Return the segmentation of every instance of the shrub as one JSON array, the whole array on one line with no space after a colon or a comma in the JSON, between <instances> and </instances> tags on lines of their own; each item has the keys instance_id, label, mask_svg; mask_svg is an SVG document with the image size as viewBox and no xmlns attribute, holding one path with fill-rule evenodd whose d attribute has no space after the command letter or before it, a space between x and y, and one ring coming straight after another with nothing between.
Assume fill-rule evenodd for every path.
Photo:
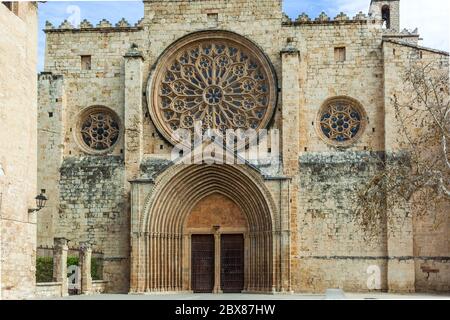
<instances>
[{"instance_id":1,"label":"shrub","mask_svg":"<svg viewBox=\"0 0 450 320\"><path fill-rule=\"evenodd\" d=\"M51 257L37 257L36 262L36 282L39 283L48 282L52 282L53 280L53 258Z\"/></svg>"},{"instance_id":2,"label":"shrub","mask_svg":"<svg viewBox=\"0 0 450 320\"><path fill-rule=\"evenodd\" d=\"M36 283L50 282L54 281L53 280L53 257L37 257L36 262ZM100 272L101 266L101 262L96 258L91 258L91 275L93 280L101 280L102 278ZM79 265L79 258L75 256L69 256L67 259L67 267L74 265Z\"/></svg>"}]
</instances>

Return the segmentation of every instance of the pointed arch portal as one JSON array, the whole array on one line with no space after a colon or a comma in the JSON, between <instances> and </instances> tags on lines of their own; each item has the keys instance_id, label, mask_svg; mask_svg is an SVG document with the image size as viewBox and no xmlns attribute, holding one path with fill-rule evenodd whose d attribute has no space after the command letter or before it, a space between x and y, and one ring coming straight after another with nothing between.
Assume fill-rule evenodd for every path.
<instances>
[{"instance_id":1,"label":"pointed arch portal","mask_svg":"<svg viewBox=\"0 0 450 320\"><path fill-rule=\"evenodd\" d=\"M209 234L215 236L216 250L220 250L220 234L242 234L244 241L244 292L267 292L280 291L283 286L281 277L282 247L278 210L262 178L255 170L244 165L174 165L159 176L149 190L145 201L139 200L141 192L134 187L132 194L132 215L131 292L175 292L192 291L191 241L194 234ZM207 208L199 209L201 202L211 198L222 197L231 203L227 205L231 211L223 214L236 214L235 222L228 225L226 219L222 217L205 218L198 226L201 216L214 213L207 213ZM220 278L216 260L214 292L220 292ZM217 212L218 207L213 205L211 210ZM140 202L144 203L139 207Z\"/></svg>"}]
</instances>

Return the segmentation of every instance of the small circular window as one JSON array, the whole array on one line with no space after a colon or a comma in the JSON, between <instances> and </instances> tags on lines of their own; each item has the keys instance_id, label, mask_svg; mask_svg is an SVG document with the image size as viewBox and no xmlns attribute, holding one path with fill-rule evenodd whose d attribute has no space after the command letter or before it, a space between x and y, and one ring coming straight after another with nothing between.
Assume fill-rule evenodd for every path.
<instances>
[{"instance_id":1,"label":"small circular window","mask_svg":"<svg viewBox=\"0 0 450 320\"><path fill-rule=\"evenodd\" d=\"M335 146L347 146L355 142L362 134L365 128L367 117L361 105L356 100L344 97L339 97L337 98L329 99L322 107L317 120L319 134L324 141Z\"/></svg>"},{"instance_id":2,"label":"small circular window","mask_svg":"<svg viewBox=\"0 0 450 320\"><path fill-rule=\"evenodd\" d=\"M82 113L79 122L78 129L79 139L84 148L91 152L106 152L112 149L119 139L120 131L120 124L117 115L112 111L103 107L94 107Z\"/></svg>"}]
</instances>

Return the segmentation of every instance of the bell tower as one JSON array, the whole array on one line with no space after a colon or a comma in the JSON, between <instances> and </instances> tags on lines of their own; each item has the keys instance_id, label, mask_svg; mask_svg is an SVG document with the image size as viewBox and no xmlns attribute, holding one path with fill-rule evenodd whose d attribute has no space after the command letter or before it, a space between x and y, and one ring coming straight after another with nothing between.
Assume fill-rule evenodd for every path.
<instances>
[{"instance_id":1,"label":"bell tower","mask_svg":"<svg viewBox=\"0 0 450 320\"><path fill-rule=\"evenodd\" d=\"M385 28L394 32L400 32L400 0L371 0L369 12L372 16L376 16L382 18L385 22Z\"/></svg>"}]
</instances>

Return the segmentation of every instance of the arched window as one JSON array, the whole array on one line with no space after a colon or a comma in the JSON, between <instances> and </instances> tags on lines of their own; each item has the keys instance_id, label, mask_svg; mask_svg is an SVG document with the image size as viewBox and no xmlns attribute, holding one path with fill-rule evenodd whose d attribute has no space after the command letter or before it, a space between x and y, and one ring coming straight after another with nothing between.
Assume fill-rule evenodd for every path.
<instances>
[{"instance_id":1,"label":"arched window","mask_svg":"<svg viewBox=\"0 0 450 320\"><path fill-rule=\"evenodd\" d=\"M388 5L384 5L382 8L382 18L386 23L386 28L389 29L390 29L390 7Z\"/></svg>"}]
</instances>

